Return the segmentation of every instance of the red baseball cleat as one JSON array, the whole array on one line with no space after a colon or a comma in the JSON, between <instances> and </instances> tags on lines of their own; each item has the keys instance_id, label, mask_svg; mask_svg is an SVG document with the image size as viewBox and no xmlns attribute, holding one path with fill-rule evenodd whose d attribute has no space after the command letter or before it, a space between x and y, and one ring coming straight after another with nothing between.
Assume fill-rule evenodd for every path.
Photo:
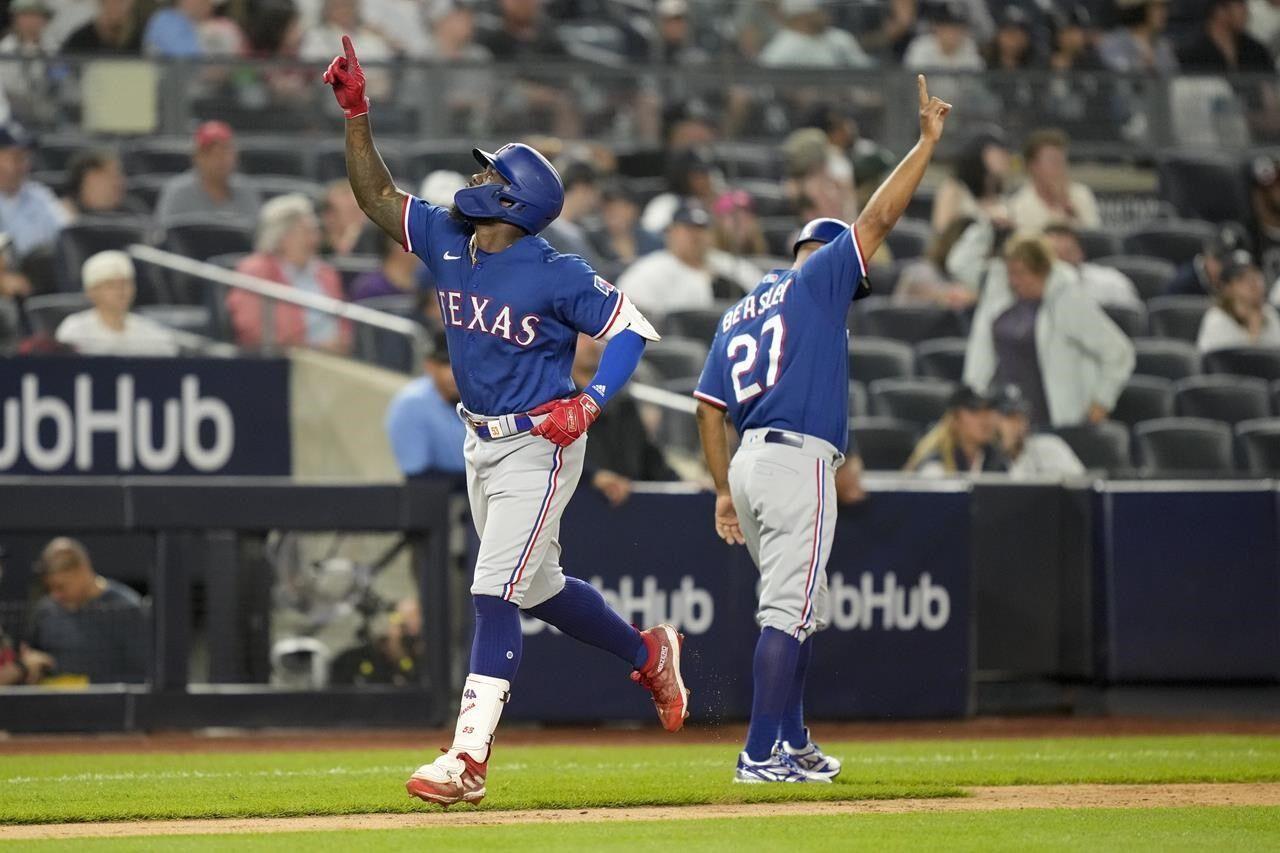
<instances>
[{"instance_id":1,"label":"red baseball cleat","mask_svg":"<svg viewBox=\"0 0 1280 853\"><path fill-rule=\"evenodd\" d=\"M662 624L641 632L641 636L650 655L644 667L631 673L631 679L650 691L661 723L668 732L675 732L681 729L688 714L688 704L689 690L685 687L680 670L680 655L684 637L672 625Z\"/></svg>"},{"instance_id":2,"label":"red baseball cleat","mask_svg":"<svg viewBox=\"0 0 1280 853\"><path fill-rule=\"evenodd\" d=\"M466 750L441 750L445 753L432 763L419 767L405 784L410 796L446 807L461 802L477 804L485 797L488 753L484 762L477 762Z\"/></svg>"}]
</instances>

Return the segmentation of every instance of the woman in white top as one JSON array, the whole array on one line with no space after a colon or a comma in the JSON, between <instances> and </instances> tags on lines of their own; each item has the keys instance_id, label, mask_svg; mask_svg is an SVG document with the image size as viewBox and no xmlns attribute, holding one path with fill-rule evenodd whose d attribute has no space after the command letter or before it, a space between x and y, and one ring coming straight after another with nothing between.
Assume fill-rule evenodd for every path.
<instances>
[{"instance_id":1,"label":"woman in white top","mask_svg":"<svg viewBox=\"0 0 1280 853\"><path fill-rule=\"evenodd\" d=\"M1280 313L1266 302L1263 275L1247 251L1235 251L1228 259L1221 274L1214 305L1205 313L1198 336L1197 346L1202 353L1223 349L1242 347L1280 347Z\"/></svg>"},{"instance_id":2,"label":"woman in white top","mask_svg":"<svg viewBox=\"0 0 1280 853\"><path fill-rule=\"evenodd\" d=\"M94 307L69 316L62 321L55 333L56 339L85 355L138 356L176 356L180 350L171 330L149 319L129 312L135 295L135 272L133 263L127 254L119 251L104 251L91 256L82 266L82 288Z\"/></svg>"}]
</instances>

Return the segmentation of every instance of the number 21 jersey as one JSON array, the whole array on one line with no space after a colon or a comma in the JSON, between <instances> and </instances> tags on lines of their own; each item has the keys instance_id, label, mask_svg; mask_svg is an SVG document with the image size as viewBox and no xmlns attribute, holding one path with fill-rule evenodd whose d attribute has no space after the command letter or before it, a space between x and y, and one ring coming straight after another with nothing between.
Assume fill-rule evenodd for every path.
<instances>
[{"instance_id":1,"label":"number 21 jersey","mask_svg":"<svg viewBox=\"0 0 1280 853\"><path fill-rule=\"evenodd\" d=\"M723 314L694 396L725 411L740 434L750 429L771 428L801 433L823 439L843 452L848 442L848 336L846 321L849 305L867 269L852 226L811 255L799 270L773 270L765 276L756 289Z\"/></svg>"}]
</instances>

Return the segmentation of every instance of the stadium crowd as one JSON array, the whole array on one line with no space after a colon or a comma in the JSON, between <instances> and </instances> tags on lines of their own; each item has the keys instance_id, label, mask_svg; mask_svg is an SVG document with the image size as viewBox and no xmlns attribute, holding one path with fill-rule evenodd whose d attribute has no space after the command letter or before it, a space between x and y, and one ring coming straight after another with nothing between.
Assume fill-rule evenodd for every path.
<instances>
[{"instance_id":1,"label":"stadium crowd","mask_svg":"<svg viewBox=\"0 0 1280 853\"><path fill-rule=\"evenodd\" d=\"M784 118L752 124L772 142L734 148L735 111L746 108L732 85L718 101L672 94L659 109L657 163L600 140L566 90L537 75L537 60L587 61L604 46L628 61L676 67L725 64L972 71L1211 73L1273 71L1280 38L1280 3L1271 0L1186 2L872 2L661 0L655 2L339 0L182 0L162 5L131 0L10 0L0 54L22 59L3 65L8 119L0 125L0 347L15 351L162 355L183 351L195 333L245 346L310 346L420 374L407 346L322 313L282 304L265 313L260 299L135 262L118 250L139 241L305 291L358 302L437 325L439 310L426 269L368 225L343 176L341 151L258 137L225 120L204 120L185 138L48 145L11 116L40 118L31 97L54 77L58 55L328 60L348 32L370 66L370 96L394 104L412 96L390 62L398 58L514 67L521 115L549 114L562 135L516 133L558 164L567 190L564 213L544 237L563 251L581 254L658 323L666 339L649 349L638 381L689 392L720 315L771 267L786 265L791 236L804 221L824 215L851 221L896 157L862 134L856 108L838 99L788 103ZM1242 151L1225 173L1237 192L1219 192L1217 160L1160 161L1159 204L1182 215L1186 197L1214 193L1235 205L1228 209L1114 227L1071 155L1076 131L969 123L869 270L874 294L849 312L852 428L867 468L934 470L1127 470L1161 441L1191 440L1187 470L1233 470L1235 441L1280 406L1280 303L1280 184L1280 159L1274 150ZM690 424L629 404L619 415L614 459L592 462L593 478L610 499L624 499L631 480L675 476L655 447L696 448ZM400 148L386 146L400 185L446 206L466 179L469 146ZM441 377L448 357L437 351L389 427L393 437L414 435L413 413L430 420L457 395ZM311 65L254 66L276 97L324 94ZM1260 127L1280 114L1268 85L1239 96ZM406 474L457 465L449 454L397 452ZM480 75L451 94L458 109L478 108L495 82ZM1018 108L1017 74L981 78L1008 110ZM978 91L962 76L938 79L960 106ZM1099 103L1114 105L1116 92L1094 91ZM206 82L215 90L228 81L212 71Z\"/></svg>"}]
</instances>

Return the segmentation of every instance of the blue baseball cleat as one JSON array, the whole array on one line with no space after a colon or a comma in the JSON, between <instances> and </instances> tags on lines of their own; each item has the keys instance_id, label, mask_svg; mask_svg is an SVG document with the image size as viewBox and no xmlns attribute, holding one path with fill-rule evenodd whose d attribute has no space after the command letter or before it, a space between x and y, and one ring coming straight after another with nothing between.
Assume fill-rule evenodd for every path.
<instances>
[{"instance_id":1,"label":"blue baseball cleat","mask_svg":"<svg viewBox=\"0 0 1280 853\"><path fill-rule=\"evenodd\" d=\"M795 748L785 741L778 742L774 748L774 754L786 756L804 772L827 781L834 779L840 772L842 766L840 760L826 755L821 750L809 737L809 732L806 727L805 732L808 743L803 748Z\"/></svg>"},{"instance_id":2,"label":"blue baseball cleat","mask_svg":"<svg viewBox=\"0 0 1280 853\"><path fill-rule=\"evenodd\" d=\"M806 772L787 754L776 751L766 760L762 762L752 761L744 750L739 757L734 778L734 783L830 783L830 779Z\"/></svg>"}]
</instances>

